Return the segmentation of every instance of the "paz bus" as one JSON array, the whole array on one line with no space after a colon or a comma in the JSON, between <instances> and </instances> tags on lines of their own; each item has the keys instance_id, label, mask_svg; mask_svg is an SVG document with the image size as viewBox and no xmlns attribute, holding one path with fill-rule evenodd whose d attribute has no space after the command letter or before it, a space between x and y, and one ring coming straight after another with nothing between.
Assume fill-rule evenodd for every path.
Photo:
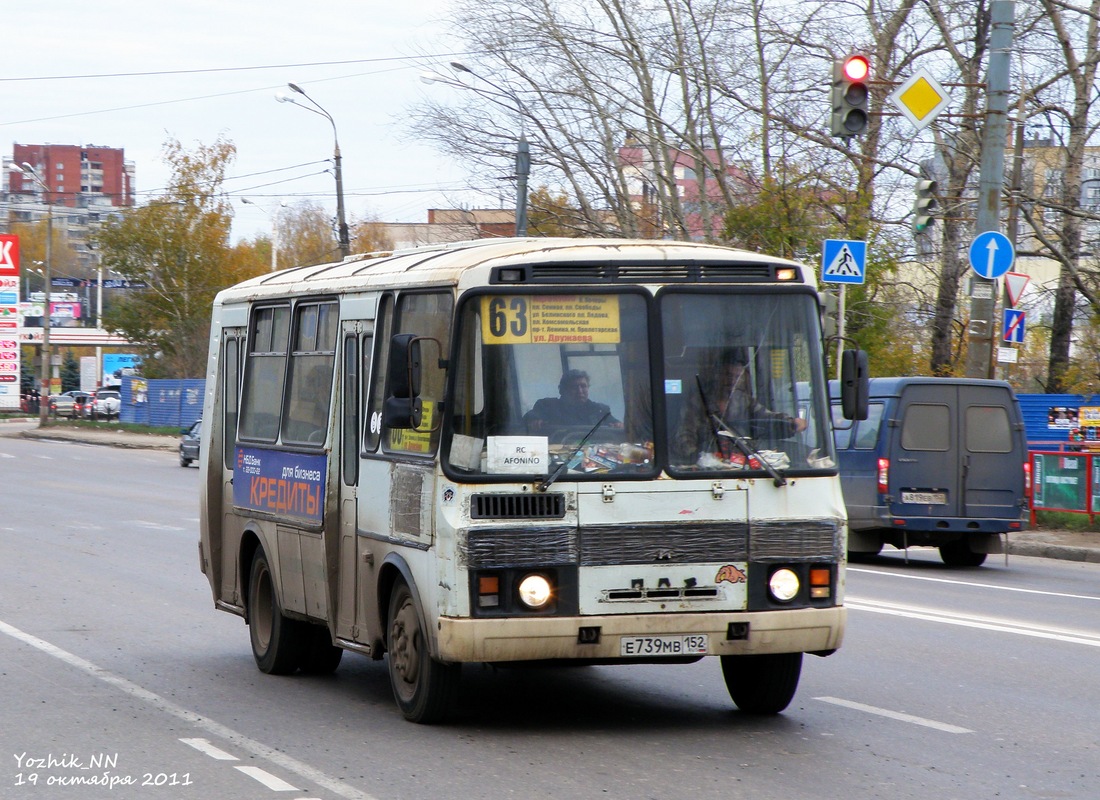
<instances>
[{"instance_id":1,"label":"paz bus","mask_svg":"<svg viewBox=\"0 0 1100 800\"><path fill-rule=\"evenodd\" d=\"M442 720L457 693L462 663L546 662L583 664L682 663L717 655L730 698L743 712L769 714L784 711L796 692L804 653L826 656L840 647L845 627L844 587L847 526L832 435L819 302L813 270L791 261L699 243L551 238L483 240L408 250L268 273L219 292L213 306L201 449L201 563L217 608L245 618L258 669L272 674L332 672L345 650L386 661L396 704L409 721ZM865 354L845 351L842 399L849 418L859 413ZM752 418L735 420L725 413L733 390L717 378L735 360Z\"/></svg>"}]
</instances>

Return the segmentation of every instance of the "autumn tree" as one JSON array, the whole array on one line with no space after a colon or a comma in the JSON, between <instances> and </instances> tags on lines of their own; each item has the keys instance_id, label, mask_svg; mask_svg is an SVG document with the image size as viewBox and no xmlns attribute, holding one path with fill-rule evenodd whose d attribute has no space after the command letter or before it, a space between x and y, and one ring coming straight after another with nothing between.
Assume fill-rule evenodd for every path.
<instances>
[{"instance_id":1,"label":"autumn tree","mask_svg":"<svg viewBox=\"0 0 1100 800\"><path fill-rule=\"evenodd\" d=\"M172 173L166 191L146 204L108 221L95 236L103 267L131 280L143 283L145 288L129 290L104 313L104 327L119 332L134 343L143 355L143 369L148 377L197 377L205 375L211 306L215 293L245 277L237 270L242 267L231 258L230 239L231 209L220 191L227 171L237 152L234 143L220 138L210 145L200 145L188 152L178 140L170 139L163 145L164 159Z\"/></svg>"}]
</instances>

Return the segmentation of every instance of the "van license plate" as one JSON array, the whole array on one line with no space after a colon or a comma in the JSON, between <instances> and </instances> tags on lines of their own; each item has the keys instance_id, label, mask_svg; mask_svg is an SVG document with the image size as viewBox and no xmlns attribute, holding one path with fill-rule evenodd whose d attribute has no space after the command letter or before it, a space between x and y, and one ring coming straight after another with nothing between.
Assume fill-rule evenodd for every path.
<instances>
[{"instance_id":1,"label":"van license plate","mask_svg":"<svg viewBox=\"0 0 1100 800\"><path fill-rule=\"evenodd\" d=\"M625 636L621 638L621 656L628 657L707 655L708 638L707 634L685 634L683 635L644 636Z\"/></svg>"},{"instance_id":2,"label":"van license plate","mask_svg":"<svg viewBox=\"0 0 1100 800\"><path fill-rule=\"evenodd\" d=\"M945 505L947 502L946 492L908 491L901 491L901 503L924 505Z\"/></svg>"}]
</instances>

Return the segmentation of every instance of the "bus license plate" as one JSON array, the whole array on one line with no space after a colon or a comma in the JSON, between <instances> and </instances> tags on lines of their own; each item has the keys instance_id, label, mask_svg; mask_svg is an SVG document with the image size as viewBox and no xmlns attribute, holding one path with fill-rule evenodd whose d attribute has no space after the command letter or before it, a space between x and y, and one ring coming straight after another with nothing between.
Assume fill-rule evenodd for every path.
<instances>
[{"instance_id":1,"label":"bus license plate","mask_svg":"<svg viewBox=\"0 0 1100 800\"><path fill-rule=\"evenodd\" d=\"M647 636L625 636L621 638L621 655L627 657L707 655L708 637L704 634L684 634L682 635Z\"/></svg>"},{"instance_id":2,"label":"bus license plate","mask_svg":"<svg viewBox=\"0 0 1100 800\"><path fill-rule=\"evenodd\" d=\"M924 505L945 505L947 502L946 492L908 491L901 491L901 497L902 503Z\"/></svg>"}]
</instances>

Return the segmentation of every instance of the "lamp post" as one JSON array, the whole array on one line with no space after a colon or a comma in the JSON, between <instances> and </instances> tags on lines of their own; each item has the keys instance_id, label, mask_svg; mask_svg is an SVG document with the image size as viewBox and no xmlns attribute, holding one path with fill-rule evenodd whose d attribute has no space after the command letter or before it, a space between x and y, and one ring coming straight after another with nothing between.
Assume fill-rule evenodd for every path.
<instances>
[{"instance_id":1,"label":"lamp post","mask_svg":"<svg viewBox=\"0 0 1100 800\"><path fill-rule=\"evenodd\" d=\"M339 247L342 258L347 258L350 253L350 242L349 231L345 215L342 173L342 161L335 122L331 114L306 93L303 89L293 83L286 84L290 90L308 100L311 106L300 103L295 96L282 93L276 94L276 99L280 102L289 102L326 118L332 127L334 138L334 172L336 184L337 206L338 236Z\"/></svg>"},{"instance_id":2,"label":"lamp post","mask_svg":"<svg viewBox=\"0 0 1100 800\"><path fill-rule=\"evenodd\" d=\"M47 209L47 226L44 270L43 274L45 285L45 298L43 319L42 366L41 390L39 412L39 427L46 427L49 423L48 417L51 382L51 348L50 344L52 241L53 213L49 187L32 166L24 161L21 165L11 164L9 169L33 180L44 191L44 198Z\"/></svg>"},{"instance_id":3,"label":"lamp post","mask_svg":"<svg viewBox=\"0 0 1100 800\"><path fill-rule=\"evenodd\" d=\"M279 246L278 217L278 211L270 213L260 205L246 198L241 197L242 204L254 206L270 218L271 222L272 235L271 272L277 271L277 253ZM285 208L286 202L279 202L279 208Z\"/></svg>"},{"instance_id":4,"label":"lamp post","mask_svg":"<svg viewBox=\"0 0 1100 800\"><path fill-rule=\"evenodd\" d=\"M496 96L508 98L513 104L520 121L520 130L515 161L515 174L517 181L515 232L516 237L526 237L528 225L527 219L528 181L530 170L530 152L529 143L525 135L524 124L527 108L517 94L476 73L461 62L453 61L449 64L454 70L469 74L496 90ZM434 73L425 73L420 76L422 81L428 83L438 82L474 91L494 99L493 94L481 91L460 81L452 80Z\"/></svg>"}]
</instances>

